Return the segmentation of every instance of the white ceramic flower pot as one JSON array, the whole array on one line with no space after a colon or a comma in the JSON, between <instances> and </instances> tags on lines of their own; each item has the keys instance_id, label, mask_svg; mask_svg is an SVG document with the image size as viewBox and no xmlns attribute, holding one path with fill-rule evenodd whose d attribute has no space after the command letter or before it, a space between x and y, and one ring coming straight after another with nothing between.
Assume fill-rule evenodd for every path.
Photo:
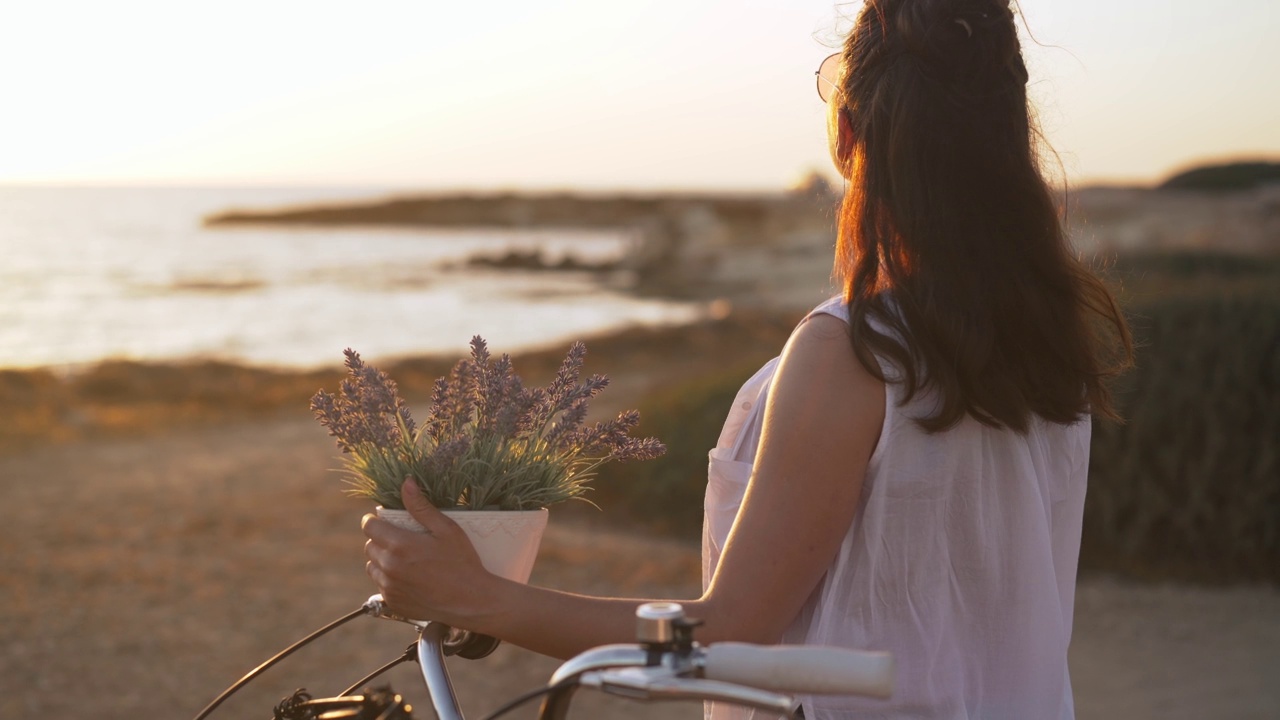
<instances>
[{"instance_id":1,"label":"white ceramic flower pot","mask_svg":"<svg viewBox=\"0 0 1280 720\"><path fill-rule=\"evenodd\" d=\"M496 575L521 583L527 584L550 513L545 509L527 511L474 511L456 510L444 511L445 515L460 525L476 550L485 568ZM426 531L407 511L377 507L377 515L398 527L418 532Z\"/></svg>"}]
</instances>

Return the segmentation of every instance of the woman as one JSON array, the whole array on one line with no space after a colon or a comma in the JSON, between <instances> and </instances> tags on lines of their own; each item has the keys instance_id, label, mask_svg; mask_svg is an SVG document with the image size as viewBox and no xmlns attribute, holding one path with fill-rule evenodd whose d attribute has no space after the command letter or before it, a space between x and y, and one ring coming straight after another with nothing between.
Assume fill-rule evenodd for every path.
<instances>
[{"instance_id":1,"label":"woman","mask_svg":"<svg viewBox=\"0 0 1280 720\"><path fill-rule=\"evenodd\" d=\"M1013 11L1001 0L872 0L865 5L822 90L829 103L833 158L848 182L835 258L845 295L816 308L799 326L780 355L744 387L712 456L706 507L704 595L684 604L689 615L705 620L699 639L810 643L892 651L898 661L897 691L889 702L825 697L803 698L806 717L1072 718L1067 658L1092 414L1113 416L1104 381L1130 360L1128 330L1108 291L1070 256L1051 194L1039 171ZM549 655L565 657L595 645L630 640L637 600L584 597L507 582L486 573L458 528L428 506L408 483L404 500L432 535L405 533L366 516L368 571L393 609L485 633Z\"/></svg>"}]
</instances>

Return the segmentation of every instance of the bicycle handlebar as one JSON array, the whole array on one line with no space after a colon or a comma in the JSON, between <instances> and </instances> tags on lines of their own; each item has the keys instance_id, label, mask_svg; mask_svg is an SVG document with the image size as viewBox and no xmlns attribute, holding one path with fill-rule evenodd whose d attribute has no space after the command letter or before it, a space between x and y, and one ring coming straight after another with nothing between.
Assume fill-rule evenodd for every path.
<instances>
[{"instance_id":1,"label":"bicycle handlebar","mask_svg":"<svg viewBox=\"0 0 1280 720\"><path fill-rule=\"evenodd\" d=\"M564 663L552 677L551 686L568 687L546 698L540 717L546 720L561 720L566 714L575 684L613 694L646 701L688 699L721 701L763 709L794 718L795 712L794 694L842 694L881 698L892 696L894 664L891 654L830 647L800 646L765 646L728 642L703 647L692 641L692 630L700 623L686 620L678 605L666 604L661 606L643 605L637 610L639 645L604 645L587 651Z\"/></svg>"},{"instance_id":2,"label":"bicycle handlebar","mask_svg":"<svg viewBox=\"0 0 1280 720\"><path fill-rule=\"evenodd\" d=\"M686 700L717 701L756 708L792 718L798 706L794 698L786 694L715 680L674 676L669 669L658 667L624 668L589 672L579 678L582 686L601 690L606 693L643 701Z\"/></svg>"},{"instance_id":3,"label":"bicycle handlebar","mask_svg":"<svg viewBox=\"0 0 1280 720\"><path fill-rule=\"evenodd\" d=\"M687 619L677 603L642 604L637 610L637 644L605 645L587 651L561 665L546 687L515 699L491 716L495 717L538 695L546 695L539 717L545 720L564 720L576 686L591 687L607 693L643 700L701 699L726 702L764 709L789 717L797 715L794 694L842 694L888 699L893 691L894 662L890 654L829 647L799 646L765 646L728 642L702 647L693 641L693 630L701 622ZM260 666L225 691L196 717L204 718L244 684L302 646L361 614L408 623L419 629L418 642L397 659L360 681L361 685L415 655L439 720L463 720L444 660L446 654L474 657L462 653L471 635L436 623L407 619L388 610L380 595L374 595L358 610L318 630ZM287 701L290 707L322 707L328 701L348 703L365 700L348 694L341 698L311 699L300 691Z\"/></svg>"},{"instance_id":4,"label":"bicycle handlebar","mask_svg":"<svg viewBox=\"0 0 1280 720\"><path fill-rule=\"evenodd\" d=\"M785 693L814 694L850 694L887 699L893 692L894 661L889 653L867 652L829 647L799 646L778 646L768 647L732 642L724 642L707 646L703 651L703 669L705 678Z\"/></svg>"},{"instance_id":5,"label":"bicycle handlebar","mask_svg":"<svg viewBox=\"0 0 1280 720\"><path fill-rule=\"evenodd\" d=\"M795 694L829 694L889 698L893 691L895 666L891 654L820 646L765 646L734 642L722 642L703 647L692 641L692 630L700 623L686 620L677 603L645 604L637 609L639 645L610 645L594 648L564 663L552 677L548 687L560 688L546 699L541 717L556 720L565 717L575 684L606 692L646 700L697 699L725 701L793 715ZM443 661L449 630L441 625L409 620L391 614L376 594L365 604L369 614L410 623L419 628L418 658L437 715L443 720L462 720Z\"/></svg>"}]
</instances>

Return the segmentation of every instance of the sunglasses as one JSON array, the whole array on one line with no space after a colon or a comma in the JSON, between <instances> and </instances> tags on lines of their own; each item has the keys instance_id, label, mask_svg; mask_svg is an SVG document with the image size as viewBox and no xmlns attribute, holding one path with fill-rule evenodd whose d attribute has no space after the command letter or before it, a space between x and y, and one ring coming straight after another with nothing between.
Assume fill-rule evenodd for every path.
<instances>
[{"instance_id":1,"label":"sunglasses","mask_svg":"<svg viewBox=\"0 0 1280 720\"><path fill-rule=\"evenodd\" d=\"M828 102L838 87L837 83L839 76L841 53L835 53L825 58L815 73L818 94L824 103Z\"/></svg>"}]
</instances>

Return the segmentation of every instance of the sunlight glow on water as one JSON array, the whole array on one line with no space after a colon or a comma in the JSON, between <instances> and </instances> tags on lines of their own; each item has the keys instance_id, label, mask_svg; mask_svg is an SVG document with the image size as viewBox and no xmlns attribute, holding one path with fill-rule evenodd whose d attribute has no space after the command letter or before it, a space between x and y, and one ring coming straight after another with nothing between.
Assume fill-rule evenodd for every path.
<instances>
[{"instance_id":1,"label":"sunlight glow on water","mask_svg":"<svg viewBox=\"0 0 1280 720\"><path fill-rule=\"evenodd\" d=\"M540 248L552 261L569 253L581 260L597 261L620 256L629 240L621 234L568 232L350 229L203 229L198 222L203 215L235 205L268 207L329 198L368 196L368 190L156 189L47 189L0 187L0 368L78 364L110 358L161 360L206 357L297 367L338 364L343 347L352 346L373 360L395 355L464 351L472 334L483 334L497 352L564 343L585 335L630 324L665 324L691 321L700 311L693 304L638 298L607 288L591 273L506 271L460 267L471 255Z\"/></svg>"}]
</instances>

